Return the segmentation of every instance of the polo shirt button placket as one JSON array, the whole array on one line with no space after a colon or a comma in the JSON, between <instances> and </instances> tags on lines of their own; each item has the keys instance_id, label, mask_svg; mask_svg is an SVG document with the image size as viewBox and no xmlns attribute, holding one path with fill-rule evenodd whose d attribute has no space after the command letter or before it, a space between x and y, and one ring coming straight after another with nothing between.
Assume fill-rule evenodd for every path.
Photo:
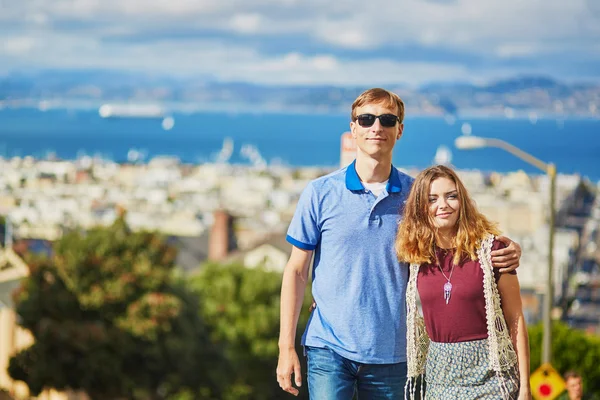
<instances>
[{"instance_id":1,"label":"polo shirt button placket","mask_svg":"<svg viewBox=\"0 0 600 400\"><path fill-rule=\"evenodd\" d=\"M381 217L378 215L374 215L373 210L370 211L368 222L369 220L369 225L380 226L381 226Z\"/></svg>"},{"instance_id":2,"label":"polo shirt button placket","mask_svg":"<svg viewBox=\"0 0 600 400\"><path fill-rule=\"evenodd\" d=\"M377 226L381 226L381 222L382 220L380 216L376 215L375 215L373 219L374 219L374 220L377 225Z\"/></svg>"},{"instance_id":3,"label":"polo shirt button placket","mask_svg":"<svg viewBox=\"0 0 600 400\"><path fill-rule=\"evenodd\" d=\"M376 212L377 206L380 201L379 201L373 197L373 201L370 201L369 220L369 224L375 226L380 227L382 223L381 224L382 219Z\"/></svg>"},{"instance_id":4,"label":"polo shirt button placket","mask_svg":"<svg viewBox=\"0 0 600 400\"><path fill-rule=\"evenodd\" d=\"M367 220L367 224L368 226L372 225L374 220L373 213L373 202L374 202L372 193L367 189L366 190L365 188L363 193L365 197L364 198L366 202Z\"/></svg>"}]
</instances>

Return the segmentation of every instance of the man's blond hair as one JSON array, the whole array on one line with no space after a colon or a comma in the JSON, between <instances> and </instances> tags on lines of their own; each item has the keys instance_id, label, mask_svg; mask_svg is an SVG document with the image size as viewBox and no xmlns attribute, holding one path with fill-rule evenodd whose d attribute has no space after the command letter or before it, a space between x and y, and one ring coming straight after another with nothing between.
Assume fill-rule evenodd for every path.
<instances>
[{"instance_id":1,"label":"man's blond hair","mask_svg":"<svg viewBox=\"0 0 600 400\"><path fill-rule=\"evenodd\" d=\"M351 118L353 122L357 119L356 109L367 104L381 104L387 108L393 109L394 107L397 111L397 115L399 118L399 122L402 123L404 118L405 108L404 103L398 95L385 89L379 88L373 88L365 91L357 97L352 106Z\"/></svg>"}]
</instances>

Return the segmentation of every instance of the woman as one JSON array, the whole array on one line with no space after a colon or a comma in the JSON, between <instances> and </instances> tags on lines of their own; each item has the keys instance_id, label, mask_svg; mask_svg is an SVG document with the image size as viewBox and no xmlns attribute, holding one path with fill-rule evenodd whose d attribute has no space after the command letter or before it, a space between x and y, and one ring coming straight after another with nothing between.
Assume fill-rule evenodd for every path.
<instances>
[{"instance_id":1,"label":"woman","mask_svg":"<svg viewBox=\"0 0 600 400\"><path fill-rule=\"evenodd\" d=\"M516 273L501 274L491 267L490 252L505 246L493 238L500 233L495 225L479 212L464 186L454 171L444 166L435 166L422 171L416 178L406 204L396 240L396 249L400 260L410 263L410 276L407 290L408 396L414 398L417 378L425 372L426 399L530 399L528 338L521 303L520 290ZM417 308L417 291L420 298L423 314L422 318Z\"/></svg>"}]
</instances>

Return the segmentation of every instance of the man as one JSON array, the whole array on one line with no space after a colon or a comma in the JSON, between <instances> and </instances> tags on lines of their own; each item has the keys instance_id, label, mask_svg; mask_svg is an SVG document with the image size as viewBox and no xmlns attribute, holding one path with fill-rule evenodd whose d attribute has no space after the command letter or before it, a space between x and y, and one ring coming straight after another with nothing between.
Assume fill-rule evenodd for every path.
<instances>
[{"instance_id":1,"label":"man","mask_svg":"<svg viewBox=\"0 0 600 400\"><path fill-rule=\"evenodd\" d=\"M406 377L406 308L405 299L408 268L397 261L394 244L401 208L409 192L413 179L392 166L393 147L403 132L404 104L396 94L377 88L363 93L353 102L350 127L357 146L357 159L347 167L310 182L300 197L295 214L288 230L287 240L294 246L284 271L281 294L281 318L277 380L284 391L297 395L302 382L299 359L295 349L295 332L308 277L309 266L314 252L313 282L312 291L316 306L312 313L302 340L308 360L308 383L310 397L318 400L351 399L356 392L359 399L402 399ZM512 270L518 266L520 247L506 238L501 238L510 246L493 254L495 267L508 267ZM291 384L292 372L297 388Z\"/></svg>"},{"instance_id":2,"label":"man","mask_svg":"<svg viewBox=\"0 0 600 400\"><path fill-rule=\"evenodd\" d=\"M558 399L561 400L590 400L594 398L589 396L584 395L582 377L580 374L574 371L567 371L564 375L566 390Z\"/></svg>"}]
</instances>

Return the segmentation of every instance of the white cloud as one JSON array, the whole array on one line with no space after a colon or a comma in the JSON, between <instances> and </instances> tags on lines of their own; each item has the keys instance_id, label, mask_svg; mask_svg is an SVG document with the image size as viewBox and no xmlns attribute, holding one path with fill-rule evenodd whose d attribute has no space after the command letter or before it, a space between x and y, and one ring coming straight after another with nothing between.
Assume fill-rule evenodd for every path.
<instances>
[{"instance_id":1,"label":"white cloud","mask_svg":"<svg viewBox=\"0 0 600 400\"><path fill-rule=\"evenodd\" d=\"M429 77L436 80L478 78L469 67L449 58L448 62L420 62L409 54L402 54L403 63L379 57L362 60L361 51L383 47L406 46L469 55L476 58L503 61L569 53L575 64L578 59L572 55L578 52L588 60L600 60L596 43L600 42L600 8L596 0L466 0L444 1L402 0L391 2L384 0L332 2L327 0L231 0L219 2L212 0L30 0L4 3L0 17L0 63L5 68L18 65L82 67L88 66L158 70L176 73L206 73L225 79L244 79L263 82L314 82L328 79L332 82L352 82L373 68L381 68L381 80L410 81L402 78L411 74L419 81ZM315 45L318 53L305 54L284 40L286 36ZM166 40L173 32L185 36L185 32L207 32L205 39ZM152 36L145 45L126 38L143 36L152 30ZM258 49L269 45L270 40L277 41L266 55ZM236 42L236 38L253 38L252 44ZM483 70L479 75L489 76L500 72ZM343 59L335 58L336 50L346 55ZM310 45L300 47L309 53ZM118 40L106 41L108 35Z\"/></svg>"},{"instance_id":2,"label":"white cloud","mask_svg":"<svg viewBox=\"0 0 600 400\"><path fill-rule=\"evenodd\" d=\"M364 49L374 45L378 45L380 41L377 36L378 36L377 30L370 26L372 21L361 21L359 17L351 17L344 19L334 19L320 18L314 22L315 27L312 31L312 36L317 38L321 41L327 43L340 46L344 48Z\"/></svg>"},{"instance_id":3,"label":"white cloud","mask_svg":"<svg viewBox=\"0 0 600 400\"><path fill-rule=\"evenodd\" d=\"M32 52L36 46L37 41L31 37L11 37L5 38L0 42L0 54L3 53L10 55L23 55L28 54Z\"/></svg>"},{"instance_id":4,"label":"white cloud","mask_svg":"<svg viewBox=\"0 0 600 400\"><path fill-rule=\"evenodd\" d=\"M499 57L504 58L508 58L521 57L528 56L532 54L539 54L541 51L539 46L535 44L529 43L508 43L500 45L496 49L496 53Z\"/></svg>"},{"instance_id":5,"label":"white cloud","mask_svg":"<svg viewBox=\"0 0 600 400\"><path fill-rule=\"evenodd\" d=\"M26 14L25 20L35 25L42 26L44 26L48 24L49 20L48 16L46 14L42 13L31 13L27 15Z\"/></svg>"},{"instance_id":6,"label":"white cloud","mask_svg":"<svg viewBox=\"0 0 600 400\"><path fill-rule=\"evenodd\" d=\"M415 85L434 79L466 79L470 74L463 66L429 63L403 63L382 59L370 59L348 62L327 54L309 56L296 52L291 52L281 55L265 56L254 50L243 46L231 47L220 47L208 40L180 41L163 41L156 43L139 43L124 48L114 44L108 45L83 37L55 35L20 41L16 39L11 40L11 68L30 66L28 52L16 52L17 47L35 51L38 62L49 67L59 67L65 65L77 68L127 68L135 70L186 75L209 75L221 81L250 81L266 84L311 84L368 85L401 83ZM7 53L6 46L0 49L0 56Z\"/></svg>"},{"instance_id":7,"label":"white cloud","mask_svg":"<svg viewBox=\"0 0 600 400\"><path fill-rule=\"evenodd\" d=\"M518 0L458 0L454 2L427 2L420 0L404 0L392 2L385 0L373 0L367 5L358 0L349 0L339 4L325 0L290 1L278 0L255 0L251 2L240 0L218 1L210 0L179 0L170 2L161 0L38 0L22 2L7 2L5 15L20 16L24 19L42 15L46 18L60 20L68 18L86 21L101 20L111 24L131 24L141 27L152 21L162 21L165 27L210 27L252 33L257 32L257 25L268 21L276 26L268 32L286 33L291 26L301 30L308 35L314 34L324 41L345 46L390 43L427 43L454 46L481 46L490 41L495 44L516 39L544 39L585 34L585 30L597 30L599 15L594 11L594 0L530 0L526 1Z\"/></svg>"},{"instance_id":8,"label":"white cloud","mask_svg":"<svg viewBox=\"0 0 600 400\"><path fill-rule=\"evenodd\" d=\"M323 71L327 70L331 71L340 68L341 66L337 59L334 57L326 55L317 56L312 59L312 63L317 70L323 70Z\"/></svg>"},{"instance_id":9,"label":"white cloud","mask_svg":"<svg viewBox=\"0 0 600 400\"><path fill-rule=\"evenodd\" d=\"M237 14L233 16L231 20L230 25L232 29L238 32L245 33L254 33L258 32L261 26L262 18L260 14L254 13L249 14Z\"/></svg>"}]
</instances>

